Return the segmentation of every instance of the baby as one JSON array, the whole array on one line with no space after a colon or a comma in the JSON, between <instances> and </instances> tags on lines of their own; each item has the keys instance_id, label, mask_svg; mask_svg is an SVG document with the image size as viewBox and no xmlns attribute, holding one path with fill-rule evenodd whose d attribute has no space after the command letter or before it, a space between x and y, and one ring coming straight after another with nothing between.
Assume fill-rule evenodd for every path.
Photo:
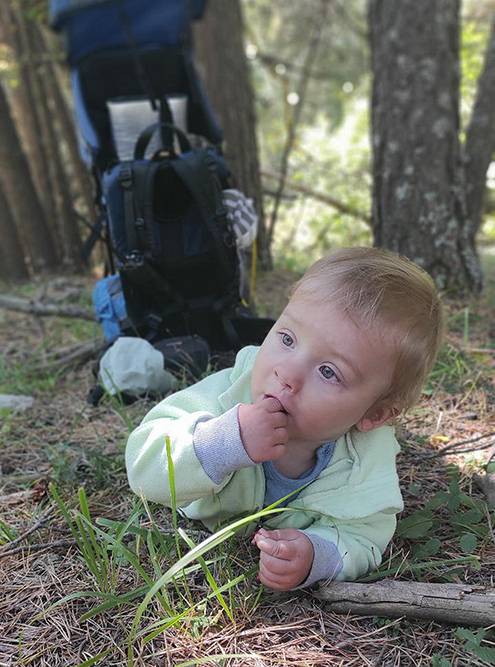
<instances>
[{"instance_id":1,"label":"baby","mask_svg":"<svg viewBox=\"0 0 495 667\"><path fill-rule=\"evenodd\" d=\"M442 334L442 309L431 278L411 261L385 250L364 247L339 250L317 261L294 287L288 304L260 347L244 347L238 354L233 368L222 370L170 396L153 408L129 437L125 456L130 486L139 495L170 506L165 435L170 436L175 474L177 503L188 517L201 520L210 530L240 514L248 514L291 494L282 504L289 510L270 516L252 538L259 551L259 580L271 589L288 590L324 579L352 580L377 567L396 527L396 515L403 507L395 465L399 448L389 421L416 401L437 354Z\"/></svg>"}]
</instances>

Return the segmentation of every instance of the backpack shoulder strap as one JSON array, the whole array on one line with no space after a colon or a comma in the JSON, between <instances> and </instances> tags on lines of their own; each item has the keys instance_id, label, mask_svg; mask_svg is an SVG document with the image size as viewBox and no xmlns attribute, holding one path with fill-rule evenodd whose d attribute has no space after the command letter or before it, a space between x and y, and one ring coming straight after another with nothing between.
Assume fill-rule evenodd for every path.
<instances>
[{"instance_id":1,"label":"backpack shoulder strap","mask_svg":"<svg viewBox=\"0 0 495 667\"><path fill-rule=\"evenodd\" d=\"M181 181L186 185L197 204L204 220L214 240L219 260L227 276L231 276L232 268L227 256L226 248L235 246L235 236L226 216L226 210L223 204L220 185L214 171L214 167L206 150L196 149L169 162L171 166ZM224 224L224 229L217 223L221 220Z\"/></svg>"}]
</instances>

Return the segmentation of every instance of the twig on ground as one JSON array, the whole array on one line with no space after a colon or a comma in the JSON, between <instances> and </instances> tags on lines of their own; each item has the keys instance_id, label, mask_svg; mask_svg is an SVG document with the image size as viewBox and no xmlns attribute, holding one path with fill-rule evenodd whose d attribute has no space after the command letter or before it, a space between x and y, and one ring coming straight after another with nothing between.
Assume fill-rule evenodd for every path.
<instances>
[{"instance_id":1,"label":"twig on ground","mask_svg":"<svg viewBox=\"0 0 495 667\"><path fill-rule=\"evenodd\" d=\"M101 352L104 348L106 343L102 337L98 339L80 344L71 348L66 354L60 355L60 353L56 354L54 358L49 359L45 362L34 367L35 372L53 371L65 367L75 365L81 365Z\"/></svg>"},{"instance_id":2,"label":"twig on ground","mask_svg":"<svg viewBox=\"0 0 495 667\"><path fill-rule=\"evenodd\" d=\"M12 547L24 540L34 532L44 525L50 518L54 511L56 507L52 506L39 518L39 520L23 533L16 538L0 549L0 554L4 553L8 551L12 551Z\"/></svg>"},{"instance_id":3,"label":"twig on ground","mask_svg":"<svg viewBox=\"0 0 495 667\"><path fill-rule=\"evenodd\" d=\"M495 436L495 432L483 434L472 438L449 444L433 453L420 455L421 458L426 459L431 459L450 454L465 453L486 449L495 446L493 442L475 447L461 450L457 449L460 446L476 442L489 437Z\"/></svg>"},{"instance_id":4,"label":"twig on ground","mask_svg":"<svg viewBox=\"0 0 495 667\"><path fill-rule=\"evenodd\" d=\"M0 559L6 557L25 551L36 551L40 553L46 550L62 548L76 545L76 540L57 540L52 542L41 544L43 543L20 546L10 550L0 552Z\"/></svg>"},{"instance_id":5,"label":"twig on ground","mask_svg":"<svg viewBox=\"0 0 495 667\"><path fill-rule=\"evenodd\" d=\"M72 306L61 306L43 303L39 301L32 300L0 294L0 307L11 310L23 312L39 316L53 316L73 318L78 318L90 321L95 321L95 317L92 312L84 309Z\"/></svg>"}]
</instances>

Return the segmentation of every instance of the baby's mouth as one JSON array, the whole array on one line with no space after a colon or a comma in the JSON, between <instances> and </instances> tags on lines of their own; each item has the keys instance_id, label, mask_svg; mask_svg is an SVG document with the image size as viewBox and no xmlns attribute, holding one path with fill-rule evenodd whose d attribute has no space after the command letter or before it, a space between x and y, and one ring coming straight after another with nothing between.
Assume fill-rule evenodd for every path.
<instances>
[{"instance_id":1,"label":"baby's mouth","mask_svg":"<svg viewBox=\"0 0 495 667\"><path fill-rule=\"evenodd\" d=\"M264 397L270 398L274 398L279 402L281 406L281 410L284 414L289 415L289 413L284 406L282 402L278 397L271 394L264 394Z\"/></svg>"}]
</instances>

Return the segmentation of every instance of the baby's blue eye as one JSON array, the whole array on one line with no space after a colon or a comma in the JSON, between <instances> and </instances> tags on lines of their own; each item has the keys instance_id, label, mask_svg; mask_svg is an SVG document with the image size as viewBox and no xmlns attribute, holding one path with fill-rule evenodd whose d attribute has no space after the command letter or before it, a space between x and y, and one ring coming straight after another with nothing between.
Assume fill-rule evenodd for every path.
<instances>
[{"instance_id":1,"label":"baby's blue eye","mask_svg":"<svg viewBox=\"0 0 495 667\"><path fill-rule=\"evenodd\" d=\"M332 368L328 365L323 365L319 367L319 371L322 376L326 379L330 380L330 379L334 378L338 380L338 378L336 374Z\"/></svg>"},{"instance_id":2,"label":"baby's blue eye","mask_svg":"<svg viewBox=\"0 0 495 667\"><path fill-rule=\"evenodd\" d=\"M291 336L287 333L282 332L281 334L282 344L289 347L292 346L294 341L293 340L292 336Z\"/></svg>"}]
</instances>

